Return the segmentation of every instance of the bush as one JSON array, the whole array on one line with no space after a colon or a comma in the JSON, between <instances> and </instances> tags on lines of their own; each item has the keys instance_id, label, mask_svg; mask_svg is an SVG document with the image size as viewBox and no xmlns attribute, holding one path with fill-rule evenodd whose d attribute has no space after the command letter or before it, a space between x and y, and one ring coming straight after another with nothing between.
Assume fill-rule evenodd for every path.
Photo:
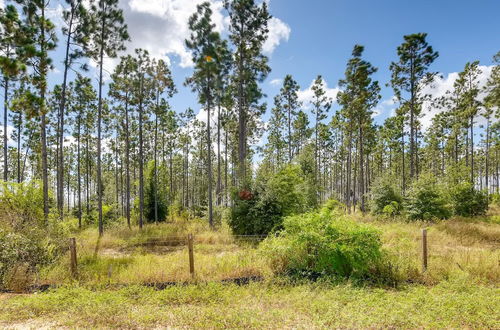
<instances>
[{"instance_id":1,"label":"bush","mask_svg":"<svg viewBox=\"0 0 500 330\"><path fill-rule=\"evenodd\" d=\"M156 182L154 172L154 162L151 160L148 164L145 175L144 200L144 215L147 222L155 222L155 191L156 189L157 201L157 211L158 221L165 221L168 213L168 204L167 197L168 191L163 187L167 186L160 182ZM159 164L157 171L160 171ZM156 188L155 185L155 181L156 183Z\"/></svg>"},{"instance_id":2,"label":"bush","mask_svg":"<svg viewBox=\"0 0 500 330\"><path fill-rule=\"evenodd\" d=\"M337 211L324 208L318 212L314 212L287 217L283 223L283 229L278 236L266 239L261 246L263 253L268 257L275 272L284 274L314 277L326 275L345 277L361 278L369 274L371 269L377 266L381 258L381 245L380 234L377 230L370 226L357 223L340 215Z\"/></svg>"},{"instance_id":3,"label":"bush","mask_svg":"<svg viewBox=\"0 0 500 330\"><path fill-rule=\"evenodd\" d=\"M14 286L16 281L22 281L22 279L16 278L14 277L19 274L18 270L22 269L23 274L21 275L25 278L34 272L38 266L50 260L50 256L47 250L42 247L37 241L21 234L13 233L8 233L0 229L0 287L4 287L11 288L13 284Z\"/></svg>"},{"instance_id":4,"label":"bush","mask_svg":"<svg viewBox=\"0 0 500 330\"><path fill-rule=\"evenodd\" d=\"M52 261L67 248L67 242L68 232L73 223L67 222L61 223L55 214L50 214L47 224L43 220L43 196L41 186L38 182L20 184L8 183L2 184L0 194L0 287L12 288L13 284L17 290L24 285L29 285L30 276L37 271L39 267Z\"/></svg>"},{"instance_id":5,"label":"bush","mask_svg":"<svg viewBox=\"0 0 500 330\"><path fill-rule=\"evenodd\" d=\"M392 217L400 214L402 210L403 199L401 195L391 183L387 182L387 180L381 179L374 184L371 189L371 209L374 214L381 214Z\"/></svg>"},{"instance_id":6,"label":"bush","mask_svg":"<svg viewBox=\"0 0 500 330\"><path fill-rule=\"evenodd\" d=\"M447 205L447 202L440 188L435 179L432 176L424 175L421 178L414 182L409 192L408 198L405 203L408 216L410 220L424 220L445 219L450 217L451 213Z\"/></svg>"},{"instance_id":7,"label":"bush","mask_svg":"<svg viewBox=\"0 0 500 330\"><path fill-rule=\"evenodd\" d=\"M281 225L283 213L277 200L269 194L262 197L257 193L248 199L243 199L239 196L234 197L234 203L228 223L232 229L234 234L239 235L266 235L274 229L276 229Z\"/></svg>"},{"instance_id":8,"label":"bush","mask_svg":"<svg viewBox=\"0 0 500 330\"><path fill-rule=\"evenodd\" d=\"M487 212L488 208L488 196L485 192L481 191L475 189L473 185L469 183L463 183L455 186L451 189L451 198L453 210L454 214L457 215L467 217L474 216L483 215Z\"/></svg>"},{"instance_id":9,"label":"bush","mask_svg":"<svg viewBox=\"0 0 500 330\"><path fill-rule=\"evenodd\" d=\"M492 194L489 195L490 201L490 203L494 205L500 206L500 194L496 193Z\"/></svg>"},{"instance_id":10,"label":"bush","mask_svg":"<svg viewBox=\"0 0 500 330\"><path fill-rule=\"evenodd\" d=\"M231 215L228 222L235 234L242 235L266 235L270 232L280 228L284 216L295 214L303 212L307 209L308 202L307 191L304 186L306 185L300 167L293 165L289 165L263 183L256 187L253 192L245 190L233 193L233 207L231 210Z\"/></svg>"}]
</instances>

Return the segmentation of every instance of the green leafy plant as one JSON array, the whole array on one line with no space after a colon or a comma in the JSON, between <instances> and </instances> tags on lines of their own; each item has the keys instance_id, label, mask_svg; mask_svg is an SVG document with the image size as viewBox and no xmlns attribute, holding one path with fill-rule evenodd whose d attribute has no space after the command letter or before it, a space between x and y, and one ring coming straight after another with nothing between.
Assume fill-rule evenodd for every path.
<instances>
[{"instance_id":1,"label":"green leafy plant","mask_svg":"<svg viewBox=\"0 0 500 330\"><path fill-rule=\"evenodd\" d=\"M371 191L371 209L374 214L380 214L393 217L400 214L402 210L403 200L401 195L394 186L390 183L388 179L380 179L372 186Z\"/></svg>"},{"instance_id":2,"label":"green leafy plant","mask_svg":"<svg viewBox=\"0 0 500 330\"><path fill-rule=\"evenodd\" d=\"M379 262L382 254L381 247L380 233L371 226L357 223L351 219L345 218L337 211L324 208L317 212L312 212L285 218L283 225L283 229L277 236L266 239L261 246L263 252L269 259L274 272L286 274L315 277L325 275L360 278L367 275Z\"/></svg>"},{"instance_id":3,"label":"green leafy plant","mask_svg":"<svg viewBox=\"0 0 500 330\"><path fill-rule=\"evenodd\" d=\"M408 198L405 203L408 218L412 220L423 220L446 219L451 216L451 212L444 194L441 188L433 177L429 175L422 175L419 179L414 182L409 192Z\"/></svg>"},{"instance_id":4,"label":"green leafy plant","mask_svg":"<svg viewBox=\"0 0 500 330\"><path fill-rule=\"evenodd\" d=\"M455 186L451 189L451 200L454 214L461 216L467 217L474 216L483 215L487 212L488 208L488 195L483 191L476 190L473 185L467 182L468 183L462 183Z\"/></svg>"},{"instance_id":5,"label":"green leafy plant","mask_svg":"<svg viewBox=\"0 0 500 330\"><path fill-rule=\"evenodd\" d=\"M301 168L295 165L291 165L286 167L268 180L255 188L253 192L245 190L233 193L233 207L231 211L231 215L228 222L235 234L243 235L254 234L265 235L280 228L283 220L283 217L303 212L307 209L307 190L303 187L307 185L302 175Z\"/></svg>"}]
</instances>

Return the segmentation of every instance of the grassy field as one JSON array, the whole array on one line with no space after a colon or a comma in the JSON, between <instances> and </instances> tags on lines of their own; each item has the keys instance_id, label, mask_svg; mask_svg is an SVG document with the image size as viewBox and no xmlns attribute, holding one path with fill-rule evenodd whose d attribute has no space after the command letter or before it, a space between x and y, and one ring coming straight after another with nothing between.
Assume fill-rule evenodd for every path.
<instances>
[{"instance_id":1,"label":"grassy field","mask_svg":"<svg viewBox=\"0 0 500 330\"><path fill-rule=\"evenodd\" d=\"M352 327L500 328L500 219L496 209L487 217L471 219L457 218L435 224L377 220L355 215L357 221L368 222L380 229L388 261L398 280L392 285L379 285L330 279L316 282L295 282L274 273L258 248L258 241L235 239L226 227L211 232L203 222L194 220L158 225L149 225L141 232L121 226L111 227L100 240L94 228L76 234L79 255L78 279L72 279L69 269L69 255L63 256L60 261L43 270L37 284L50 284L57 287L44 293L28 294L4 294L0 299L0 326L17 328L62 327L114 327L147 328L154 327L307 328ZM194 233L196 278L192 279L189 274L187 249L184 244L187 233ZM429 252L429 270L422 274L420 249L422 228L428 228ZM261 281L243 285L220 282L224 280L257 276ZM178 284L159 290L142 285L143 283L174 282Z\"/></svg>"}]
</instances>

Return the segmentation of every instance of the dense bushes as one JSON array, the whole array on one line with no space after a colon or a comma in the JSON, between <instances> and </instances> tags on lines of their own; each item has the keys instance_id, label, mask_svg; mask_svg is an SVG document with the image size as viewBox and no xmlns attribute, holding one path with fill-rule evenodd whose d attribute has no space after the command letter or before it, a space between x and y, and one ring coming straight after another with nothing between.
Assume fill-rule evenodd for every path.
<instances>
[{"instance_id":1,"label":"dense bushes","mask_svg":"<svg viewBox=\"0 0 500 330\"><path fill-rule=\"evenodd\" d=\"M261 249L269 259L274 270L278 273L314 277L324 275L360 278L365 276L379 263L381 256L381 241L379 232L370 226L357 223L350 219L342 217L339 212L330 207L326 207L317 212L313 212L300 215L288 216L283 223L283 229L278 236L269 238L262 244Z\"/></svg>"},{"instance_id":2,"label":"dense bushes","mask_svg":"<svg viewBox=\"0 0 500 330\"><path fill-rule=\"evenodd\" d=\"M241 235L264 235L281 225L283 213L281 208L278 202L274 196L267 194L261 195L257 192L251 195L251 198L243 199L239 196L234 196L234 205L231 211L231 215L229 219L229 224L232 229L234 234Z\"/></svg>"},{"instance_id":3,"label":"dense bushes","mask_svg":"<svg viewBox=\"0 0 500 330\"><path fill-rule=\"evenodd\" d=\"M472 216L483 215L485 214L488 208L488 197L486 193L475 189L472 184L468 183L459 184L452 188L451 193L451 200L454 213L456 215L468 217Z\"/></svg>"},{"instance_id":4,"label":"dense bushes","mask_svg":"<svg viewBox=\"0 0 500 330\"><path fill-rule=\"evenodd\" d=\"M280 228L284 216L286 216L303 212L308 208L308 200L307 191L300 167L293 165L286 167L275 175L259 185L252 192L244 190L233 194L233 205L229 220L229 224L235 234L242 235L256 234L263 235L267 234L274 229Z\"/></svg>"},{"instance_id":5,"label":"dense bushes","mask_svg":"<svg viewBox=\"0 0 500 330\"><path fill-rule=\"evenodd\" d=\"M414 182L410 190L405 204L406 206L406 211L409 219L414 220L422 220L445 219L450 217L451 213L447 202L441 187L432 176L422 175L419 179Z\"/></svg>"},{"instance_id":6,"label":"dense bushes","mask_svg":"<svg viewBox=\"0 0 500 330\"><path fill-rule=\"evenodd\" d=\"M371 209L374 214L381 214L392 217L401 213L402 207L403 199L401 195L394 186L388 179L382 178L373 185L371 189Z\"/></svg>"},{"instance_id":7,"label":"dense bushes","mask_svg":"<svg viewBox=\"0 0 500 330\"><path fill-rule=\"evenodd\" d=\"M158 221L164 221L166 218L168 210L167 194L168 194L167 190L165 189L166 185L159 182L158 181L155 185L154 164L151 160L148 164L145 175L144 200L144 214L146 221L151 222L155 222L155 189L157 197L156 199L157 207L157 213Z\"/></svg>"},{"instance_id":8,"label":"dense bushes","mask_svg":"<svg viewBox=\"0 0 500 330\"><path fill-rule=\"evenodd\" d=\"M41 266L52 261L63 251L67 248L68 223L59 223L56 216L50 215L47 224L43 219L43 201L41 185L36 182L26 184L2 183L0 195L0 288L11 288L12 282L18 286L22 284L28 285L32 274Z\"/></svg>"}]
</instances>

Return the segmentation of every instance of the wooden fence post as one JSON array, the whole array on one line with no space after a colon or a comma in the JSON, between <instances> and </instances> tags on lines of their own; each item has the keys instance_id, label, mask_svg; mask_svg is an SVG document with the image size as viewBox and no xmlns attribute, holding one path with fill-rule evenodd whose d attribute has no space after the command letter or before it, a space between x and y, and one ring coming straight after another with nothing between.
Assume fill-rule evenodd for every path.
<instances>
[{"instance_id":1,"label":"wooden fence post","mask_svg":"<svg viewBox=\"0 0 500 330\"><path fill-rule=\"evenodd\" d=\"M427 271L428 263L428 256L427 237L427 229L424 228L422 231L422 271L425 272Z\"/></svg>"},{"instance_id":2,"label":"wooden fence post","mask_svg":"<svg viewBox=\"0 0 500 330\"><path fill-rule=\"evenodd\" d=\"M193 279L194 277L194 261L193 242L193 236L192 234L188 234L188 242L189 260L189 264L190 274Z\"/></svg>"},{"instance_id":3,"label":"wooden fence post","mask_svg":"<svg viewBox=\"0 0 500 330\"><path fill-rule=\"evenodd\" d=\"M74 238L70 238L70 264L71 274L74 279L77 275L77 260L76 243L76 239Z\"/></svg>"}]
</instances>

